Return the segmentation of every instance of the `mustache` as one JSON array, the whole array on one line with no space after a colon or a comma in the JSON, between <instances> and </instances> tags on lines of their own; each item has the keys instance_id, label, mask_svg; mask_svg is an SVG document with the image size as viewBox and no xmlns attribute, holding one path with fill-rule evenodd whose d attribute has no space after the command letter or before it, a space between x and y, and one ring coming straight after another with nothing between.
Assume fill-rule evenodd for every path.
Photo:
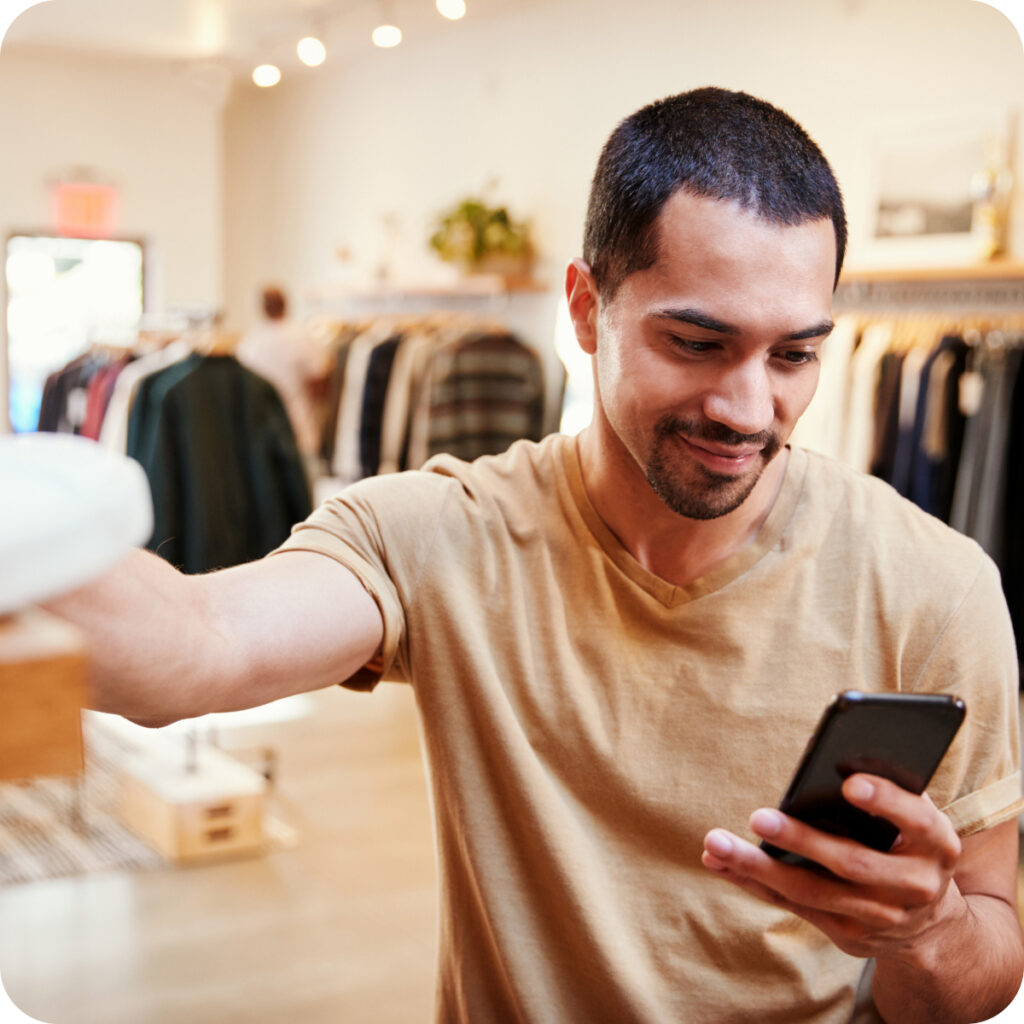
<instances>
[{"instance_id":1,"label":"mustache","mask_svg":"<svg viewBox=\"0 0 1024 1024\"><path fill-rule=\"evenodd\" d=\"M744 446L756 446L764 450L769 457L777 452L781 447L781 441L774 432L767 430L751 434L740 433L712 420L666 416L657 423L655 429L659 440L677 434L694 441L705 441L721 445L737 447Z\"/></svg>"}]
</instances>

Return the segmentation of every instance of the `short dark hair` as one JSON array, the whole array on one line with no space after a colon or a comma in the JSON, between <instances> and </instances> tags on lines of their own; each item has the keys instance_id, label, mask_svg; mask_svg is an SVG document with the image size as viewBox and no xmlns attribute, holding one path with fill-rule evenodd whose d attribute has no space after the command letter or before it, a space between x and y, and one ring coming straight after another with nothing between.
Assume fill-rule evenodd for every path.
<instances>
[{"instance_id":1,"label":"short dark hair","mask_svg":"<svg viewBox=\"0 0 1024 1024\"><path fill-rule=\"evenodd\" d=\"M261 300L264 313L269 319L282 319L287 311L287 300L283 290L276 286L267 286L262 289Z\"/></svg>"},{"instance_id":2,"label":"short dark hair","mask_svg":"<svg viewBox=\"0 0 1024 1024\"><path fill-rule=\"evenodd\" d=\"M787 113L749 94L708 87L671 96L644 107L620 123L603 148L592 183L585 224L583 258L591 267L600 295L609 302L626 276L654 265L658 257L657 219L665 203L679 188L699 197L730 200L770 221L791 226L827 217L833 221L836 240L836 283L842 267L847 241L846 219L840 189L826 158L805 131Z\"/></svg>"}]
</instances>

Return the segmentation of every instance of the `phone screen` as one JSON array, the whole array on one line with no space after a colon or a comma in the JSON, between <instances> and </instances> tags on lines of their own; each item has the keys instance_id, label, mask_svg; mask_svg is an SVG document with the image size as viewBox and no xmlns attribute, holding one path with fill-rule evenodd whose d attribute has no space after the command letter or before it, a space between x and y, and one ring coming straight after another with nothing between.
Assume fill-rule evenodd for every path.
<instances>
[{"instance_id":1,"label":"phone screen","mask_svg":"<svg viewBox=\"0 0 1024 1024\"><path fill-rule=\"evenodd\" d=\"M898 829L888 820L867 813L849 804L841 794L841 783L853 773L864 772L887 778L917 795L925 789L963 721L966 710L962 699L946 694L871 694L848 690L834 698L822 716L780 806L781 811L823 831L856 840L878 850L887 851L897 839ZM809 863L799 856L762 841L761 847L772 855L791 863Z\"/></svg>"}]
</instances>

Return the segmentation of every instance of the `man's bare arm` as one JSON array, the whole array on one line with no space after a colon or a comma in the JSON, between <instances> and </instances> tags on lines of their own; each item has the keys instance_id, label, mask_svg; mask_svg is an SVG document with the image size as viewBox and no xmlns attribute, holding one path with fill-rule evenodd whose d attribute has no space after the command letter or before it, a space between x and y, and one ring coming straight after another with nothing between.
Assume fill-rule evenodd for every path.
<instances>
[{"instance_id":1,"label":"man's bare arm","mask_svg":"<svg viewBox=\"0 0 1024 1024\"><path fill-rule=\"evenodd\" d=\"M919 1021L929 1024L946 1020L985 1021L1003 1010L1020 986L1022 967L1021 933L1016 900L1016 882L1018 855L1018 826L1015 819L964 839L957 867L944 899L953 908L944 921L937 912L933 936L877 961L872 990L877 1007L885 1021L906 1024Z\"/></svg>"},{"instance_id":2,"label":"man's bare arm","mask_svg":"<svg viewBox=\"0 0 1024 1024\"><path fill-rule=\"evenodd\" d=\"M377 605L352 573L330 558L313 553L292 552L203 576L185 576L149 552L135 551L114 570L74 592L46 603L49 610L81 627L89 638L91 663L91 706L154 726L214 711L236 710L343 681L373 657L383 638L383 622Z\"/></svg>"}]
</instances>

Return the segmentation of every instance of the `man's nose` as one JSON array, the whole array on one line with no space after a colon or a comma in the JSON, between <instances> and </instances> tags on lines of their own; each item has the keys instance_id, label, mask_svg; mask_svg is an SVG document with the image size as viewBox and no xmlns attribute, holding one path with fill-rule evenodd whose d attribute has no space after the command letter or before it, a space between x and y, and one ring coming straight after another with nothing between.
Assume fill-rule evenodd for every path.
<instances>
[{"instance_id":1,"label":"man's nose","mask_svg":"<svg viewBox=\"0 0 1024 1024\"><path fill-rule=\"evenodd\" d=\"M724 425L738 433L751 435L770 429L774 423L775 413L773 396L768 371L761 359L749 359L725 369L705 397L703 411L708 418Z\"/></svg>"}]
</instances>

